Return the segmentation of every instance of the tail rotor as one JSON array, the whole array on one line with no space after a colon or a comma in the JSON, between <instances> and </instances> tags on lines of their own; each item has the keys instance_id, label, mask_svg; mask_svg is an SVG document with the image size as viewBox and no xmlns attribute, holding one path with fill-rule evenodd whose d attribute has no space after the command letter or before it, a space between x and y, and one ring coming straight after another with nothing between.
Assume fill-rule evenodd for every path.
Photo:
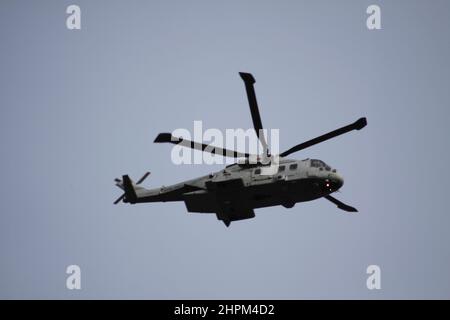
<instances>
[{"instance_id":1,"label":"tail rotor","mask_svg":"<svg viewBox=\"0 0 450 320\"><path fill-rule=\"evenodd\" d=\"M140 185L150 174L150 172L146 172L136 183L136 185ZM123 181L117 178L113 180L116 182L116 186L124 190L124 186ZM115 205L122 201L126 195L126 193L123 193L119 198L114 201L114 203Z\"/></svg>"}]
</instances>

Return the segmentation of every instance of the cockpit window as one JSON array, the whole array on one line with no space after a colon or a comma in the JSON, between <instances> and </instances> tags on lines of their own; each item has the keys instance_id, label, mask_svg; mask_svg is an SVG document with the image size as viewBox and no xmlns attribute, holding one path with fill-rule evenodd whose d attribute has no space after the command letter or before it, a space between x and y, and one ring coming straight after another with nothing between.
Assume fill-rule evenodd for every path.
<instances>
[{"instance_id":1,"label":"cockpit window","mask_svg":"<svg viewBox=\"0 0 450 320\"><path fill-rule=\"evenodd\" d=\"M329 171L330 169L331 168L322 161L317 159L311 159L311 167L321 168L325 168Z\"/></svg>"},{"instance_id":2,"label":"cockpit window","mask_svg":"<svg viewBox=\"0 0 450 320\"><path fill-rule=\"evenodd\" d=\"M283 172L285 170L285 166L279 166L278 172Z\"/></svg>"},{"instance_id":3,"label":"cockpit window","mask_svg":"<svg viewBox=\"0 0 450 320\"><path fill-rule=\"evenodd\" d=\"M254 173L255 174L260 174L261 172L261 168L260 170L259 168L255 170Z\"/></svg>"},{"instance_id":4,"label":"cockpit window","mask_svg":"<svg viewBox=\"0 0 450 320\"><path fill-rule=\"evenodd\" d=\"M297 169L297 164L291 164L289 167L290 170L294 170Z\"/></svg>"}]
</instances>

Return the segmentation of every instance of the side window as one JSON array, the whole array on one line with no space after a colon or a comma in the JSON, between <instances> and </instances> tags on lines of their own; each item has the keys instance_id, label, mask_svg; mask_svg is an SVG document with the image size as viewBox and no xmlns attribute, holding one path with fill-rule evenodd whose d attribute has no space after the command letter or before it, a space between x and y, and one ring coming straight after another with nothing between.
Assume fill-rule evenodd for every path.
<instances>
[{"instance_id":1,"label":"side window","mask_svg":"<svg viewBox=\"0 0 450 320\"><path fill-rule=\"evenodd\" d=\"M312 159L311 162L311 167L320 167L320 164L318 160Z\"/></svg>"},{"instance_id":2,"label":"side window","mask_svg":"<svg viewBox=\"0 0 450 320\"><path fill-rule=\"evenodd\" d=\"M254 173L255 174L260 174L261 172L261 168L260 170L259 168L255 170Z\"/></svg>"},{"instance_id":3,"label":"side window","mask_svg":"<svg viewBox=\"0 0 450 320\"><path fill-rule=\"evenodd\" d=\"M282 172L285 171L285 166L279 166L278 172Z\"/></svg>"},{"instance_id":4,"label":"side window","mask_svg":"<svg viewBox=\"0 0 450 320\"><path fill-rule=\"evenodd\" d=\"M291 164L289 167L290 170L296 170L297 168L297 164Z\"/></svg>"}]
</instances>

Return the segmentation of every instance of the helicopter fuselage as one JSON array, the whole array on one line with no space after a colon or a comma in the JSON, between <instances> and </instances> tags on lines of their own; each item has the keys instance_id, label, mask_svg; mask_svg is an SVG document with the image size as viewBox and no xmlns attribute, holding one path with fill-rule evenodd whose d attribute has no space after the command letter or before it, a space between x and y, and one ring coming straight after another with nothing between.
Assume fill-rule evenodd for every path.
<instances>
[{"instance_id":1,"label":"helicopter fuselage","mask_svg":"<svg viewBox=\"0 0 450 320\"><path fill-rule=\"evenodd\" d=\"M258 164L233 164L220 171L201 177L176 184L148 190L135 186L137 198L133 202L125 197L124 202L135 203L180 201L184 201L189 212L210 213L217 213L220 220L220 213L225 209L235 211L253 211L251 209L281 205L287 208L291 208L298 202L310 201L320 198L336 191L343 185L343 178L333 169L320 160L312 159L298 160L282 159L277 166L272 174L264 174L265 166ZM245 215L249 218L255 216L251 214ZM241 214L237 212L235 218Z\"/></svg>"}]
</instances>

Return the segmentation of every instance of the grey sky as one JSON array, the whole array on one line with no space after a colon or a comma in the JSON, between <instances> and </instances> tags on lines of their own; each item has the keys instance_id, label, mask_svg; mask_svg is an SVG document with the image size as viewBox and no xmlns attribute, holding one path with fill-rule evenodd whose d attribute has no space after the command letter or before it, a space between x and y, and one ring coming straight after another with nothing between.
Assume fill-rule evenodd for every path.
<instances>
[{"instance_id":1,"label":"grey sky","mask_svg":"<svg viewBox=\"0 0 450 320\"><path fill-rule=\"evenodd\" d=\"M0 82L1 199L0 206L0 298L450 298L449 212L448 208L449 158L450 3L443 1L76 1L1 1L0 6ZM279 207L256 210L256 219L233 223L228 230L214 215L187 214L184 204L112 205L121 192L113 185L113 178L126 172L136 179L149 169L152 173L145 185L152 188L220 170L221 166L174 166L170 160L170 146L151 143L157 133L182 128L193 129L193 120L202 120L205 128L250 128L251 120L240 71L252 72L256 79L256 90L264 127L280 129L281 150L366 116L368 127L295 154L297 158L319 158L337 168L346 181L338 198L360 210L358 215L348 215L325 200L299 204L289 210ZM82 291L70 291L65 288L66 266L76 264L82 268ZM65 25L67 5L78 4L82 11L82 31L68 31ZM369 291L366 287L366 267L372 263L382 267L382 290ZM378 3L382 11L382 30L370 31L366 28L366 7Z\"/></svg>"}]
</instances>

